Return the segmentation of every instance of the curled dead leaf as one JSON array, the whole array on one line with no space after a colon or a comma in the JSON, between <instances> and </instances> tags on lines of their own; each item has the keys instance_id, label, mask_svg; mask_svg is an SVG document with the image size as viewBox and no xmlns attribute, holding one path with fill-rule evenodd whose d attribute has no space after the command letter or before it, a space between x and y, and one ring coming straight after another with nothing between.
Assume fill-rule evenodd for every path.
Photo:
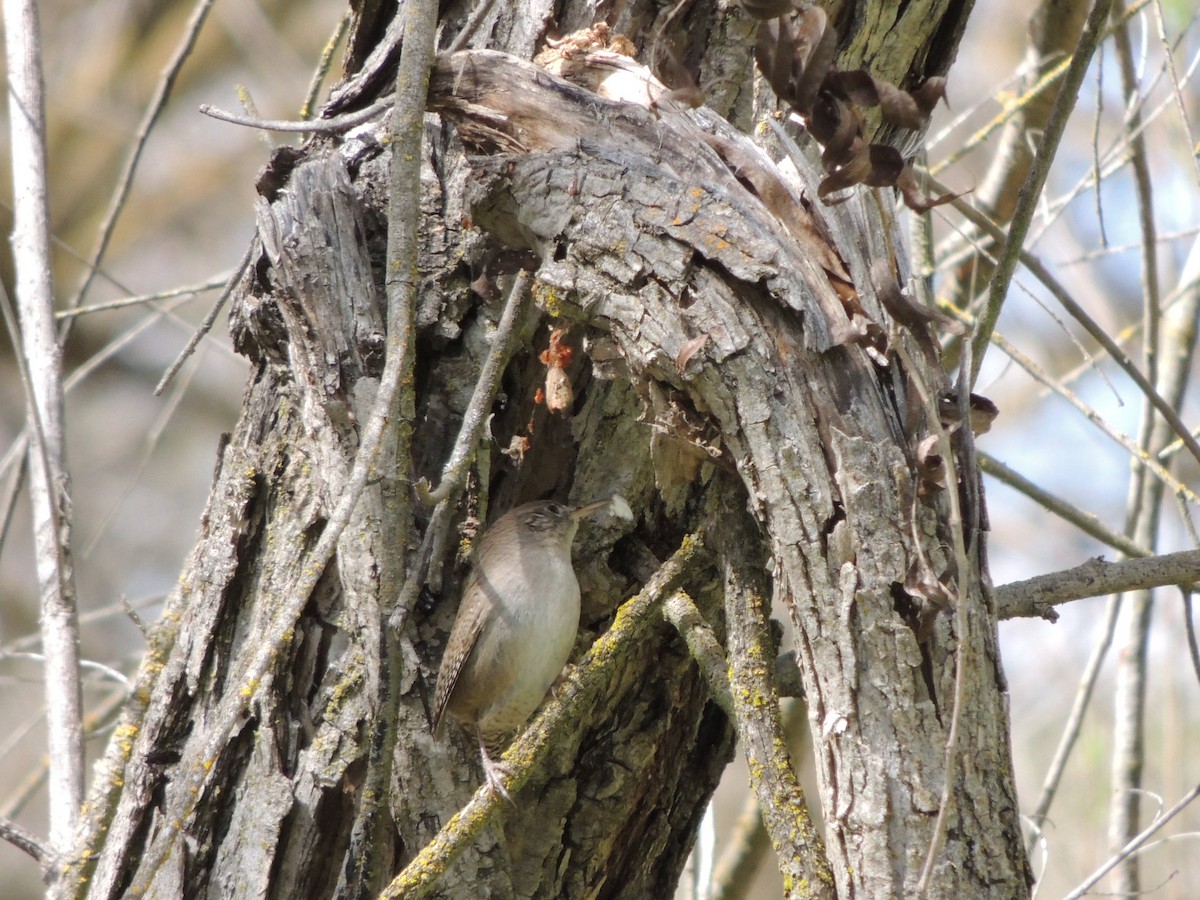
<instances>
[{"instance_id":1,"label":"curled dead leaf","mask_svg":"<svg viewBox=\"0 0 1200 900\"><path fill-rule=\"evenodd\" d=\"M969 398L969 415L972 431L976 436L986 434L990 429L992 423L999 414L999 410L995 403L989 399L980 395L972 393Z\"/></svg>"},{"instance_id":2,"label":"curled dead leaf","mask_svg":"<svg viewBox=\"0 0 1200 900\"><path fill-rule=\"evenodd\" d=\"M548 410L553 413L564 414L572 408L574 401L573 388L569 377L563 367L551 366L547 371L545 382L545 402Z\"/></svg>"},{"instance_id":3,"label":"curled dead leaf","mask_svg":"<svg viewBox=\"0 0 1200 900\"><path fill-rule=\"evenodd\" d=\"M965 326L953 318L932 307L925 306L901 287L890 262L880 259L872 262L869 272L871 283L881 303L892 318L912 334L932 364L937 365L939 351L935 329L951 334L960 335L966 332Z\"/></svg>"},{"instance_id":4,"label":"curled dead leaf","mask_svg":"<svg viewBox=\"0 0 1200 900\"><path fill-rule=\"evenodd\" d=\"M829 196L860 183L875 187L897 187L907 206L920 213L957 197L953 193L930 199L921 194L911 167L896 148L867 142L861 110L877 107L885 124L916 130L924 129L935 104L945 96L945 78L933 77L909 92L860 70L840 71L834 68L837 35L825 12L815 5L796 12L788 5L763 1L751 4L750 14L761 20L755 43L755 63L776 94L802 118L815 139L823 146L822 163L827 175L817 190L821 200L830 204Z\"/></svg>"},{"instance_id":5,"label":"curled dead leaf","mask_svg":"<svg viewBox=\"0 0 1200 900\"><path fill-rule=\"evenodd\" d=\"M955 598L954 591L937 576L922 554L910 567L904 583L904 589L911 596L931 605L939 610L949 609Z\"/></svg>"},{"instance_id":6,"label":"curled dead leaf","mask_svg":"<svg viewBox=\"0 0 1200 900\"><path fill-rule=\"evenodd\" d=\"M979 394L971 393L968 399L968 413L971 430L974 435L979 436L987 433L999 413L999 409L993 401ZM939 398L939 417L944 428L951 430L957 429L962 422L957 394L953 391L946 391Z\"/></svg>"},{"instance_id":7,"label":"curled dead leaf","mask_svg":"<svg viewBox=\"0 0 1200 900\"><path fill-rule=\"evenodd\" d=\"M544 364L550 367L564 368L571 363L574 350L564 342L569 329L564 326L553 330L550 335L547 349L539 355L539 360Z\"/></svg>"},{"instance_id":8,"label":"curled dead leaf","mask_svg":"<svg viewBox=\"0 0 1200 900\"><path fill-rule=\"evenodd\" d=\"M677 371L682 375L685 371L688 364L692 359L705 345L710 339L710 335L706 333L696 338L687 341L680 349L675 359L675 366Z\"/></svg>"},{"instance_id":9,"label":"curled dead leaf","mask_svg":"<svg viewBox=\"0 0 1200 900\"><path fill-rule=\"evenodd\" d=\"M570 410L574 402L573 386L565 369L572 361L574 350L564 341L569 329L565 327L554 329L550 334L548 348L539 355L539 361L547 366L544 390L539 388L538 393L545 403L550 412L562 414Z\"/></svg>"},{"instance_id":10,"label":"curled dead leaf","mask_svg":"<svg viewBox=\"0 0 1200 900\"><path fill-rule=\"evenodd\" d=\"M923 495L931 492L946 489L946 472L944 459L940 453L938 437L934 434L928 434L918 443L915 449L916 468L920 481L919 493Z\"/></svg>"}]
</instances>

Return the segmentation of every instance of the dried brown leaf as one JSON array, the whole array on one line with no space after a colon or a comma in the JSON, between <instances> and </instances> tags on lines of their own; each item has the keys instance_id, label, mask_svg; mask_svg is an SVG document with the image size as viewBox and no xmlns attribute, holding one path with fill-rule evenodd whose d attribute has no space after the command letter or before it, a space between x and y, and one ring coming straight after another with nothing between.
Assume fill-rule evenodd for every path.
<instances>
[{"instance_id":1,"label":"dried brown leaf","mask_svg":"<svg viewBox=\"0 0 1200 900\"><path fill-rule=\"evenodd\" d=\"M917 187L915 176L899 151L885 145L866 143L861 109L878 106L885 124L917 130L925 127L932 109L945 95L945 78L932 77L911 93L861 70L837 71L833 66L838 38L824 11L815 5L790 15L777 4L764 0L752 3L754 16L764 19L757 32L755 51L756 65L778 96L803 118L811 134L823 146L822 163L827 175L818 189L819 197L827 204L829 195L861 183L874 187L897 187L906 205L919 213L959 196L950 194L930 200Z\"/></svg>"},{"instance_id":2,"label":"dried brown leaf","mask_svg":"<svg viewBox=\"0 0 1200 900\"><path fill-rule=\"evenodd\" d=\"M905 204L913 211L918 214L922 214L935 207L951 202L961 196L961 193L947 193L934 198L929 198L920 190L915 173L910 166L906 165L900 174L895 185L900 191Z\"/></svg>"},{"instance_id":3,"label":"dried brown leaf","mask_svg":"<svg viewBox=\"0 0 1200 900\"><path fill-rule=\"evenodd\" d=\"M761 73L778 97L786 102L794 104L794 94L792 81L793 69L793 60L795 55L794 38L789 25L781 19L773 19L760 25L757 33L754 54L756 63Z\"/></svg>"},{"instance_id":4,"label":"dried brown leaf","mask_svg":"<svg viewBox=\"0 0 1200 900\"><path fill-rule=\"evenodd\" d=\"M825 79L825 87L835 96L844 101L864 107L873 107L880 104L880 94L875 80L865 70L859 70L830 72Z\"/></svg>"},{"instance_id":5,"label":"dried brown leaf","mask_svg":"<svg viewBox=\"0 0 1200 900\"><path fill-rule=\"evenodd\" d=\"M992 424L999 414L999 410L995 403L984 396L973 393L969 397L969 417L973 434L977 436L985 434L990 430Z\"/></svg>"},{"instance_id":6,"label":"dried brown leaf","mask_svg":"<svg viewBox=\"0 0 1200 900\"><path fill-rule=\"evenodd\" d=\"M871 264L870 275L872 284L881 303L894 320L914 334L921 342L932 341L930 329L936 327L948 333L962 335L966 330L964 325L939 310L921 304L902 290L890 264L882 260L876 260Z\"/></svg>"},{"instance_id":7,"label":"dried brown leaf","mask_svg":"<svg viewBox=\"0 0 1200 900\"><path fill-rule=\"evenodd\" d=\"M705 345L710 339L710 335L706 333L698 337L687 341L680 349L675 359L675 366L677 371L682 375L685 371L688 364L692 359Z\"/></svg>"},{"instance_id":8,"label":"dried brown leaf","mask_svg":"<svg viewBox=\"0 0 1200 900\"><path fill-rule=\"evenodd\" d=\"M828 25L827 15L822 8L814 6L803 11L797 18L797 29L793 59L794 100L792 105L803 115L803 111L811 109L815 103L827 73L832 69L837 53L837 31Z\"/></svg>"},{"instance_id":9,"label":"dried brown leaf","mask_svg":"<svg viewBox=\"0 0 1200 900\"><path fill-rule=\"evenodd\" d=\"M910 567L904 583L904 589L911 596L930 604L938 610L947 610L955 599L953 591L938 578L922 554Z\"/></svg>"},{"instance_id":10,"label":"dried brown leaf","mask_svg":"<svg viewBox=\"0 0 1200 900\"><path fill-rule=\"evenodd\" d=\"M939 491L946 488L946 471L943 457L938 450L939 441L937 435L929 434L919 441L914 451L917 473L920 479L920 493L924 495L932 491Z\"/></svg>"},{"instance_id":11,"label":"dried brown leaf","mask_svg":"<svg viewBox=\"0 0 1200 900\"><path fill-rule=\"evenodd\" d=\"M545 381L545 402L548 410L553 413L565 414L572 408L574 401L573 388L569 377L563 368L556 366L551 366L547 371Z\"/></svg>"},{"instance_id":12,"label":"dried brown leaf","mask_svg":"<svg viewBox=\"0 0 1200 900\"><path fill-rule=\"evenodd\" d=\"M858 152L849 159L846 163L830 173L820 184L818 188L818 196L822 201L826 201L829 195L863 182L871 171L871 166L868 148L860 143Z\"/></svg>"},{"instance_id":13,"label":"dried brown leaf","mask_svg":"<svg viewBox=\"0 0 1200 900\"><path fill-rule=\"evenodd\" d=\"M514 435L507 448L502 448L500 452L507 456L519 465L524 459L525 455L528 451L531 443L528 437L520 435Z\"/></svg>"},{"instance_id":14,"label":"dried brown leaf","mask_svg":"<svg viewBox=\"0 0 1200 900\"><path fill-rule=\"evenodd\" d=\"M979 394L971 393L968 398L968 414L972 433L977 436L986 434L999 413L999 409L993 401ZM958 398L956 391L946 391L939 398L939 418L944 428L954 431L961 425L961 417Z\"/></svg>"},{"instance_id":15,"label":"dried brown leaf","mask_svg":"<svg viewBox=\"0 0 1200 900\"><path fill-rule=\"evenodd\" d=\"M870 187L889 187L895 185L901 175L906 164L899 151L890 146L878 144L871 144L869 148L870 169L864 181Z\"/></svg>"}]
</instances>

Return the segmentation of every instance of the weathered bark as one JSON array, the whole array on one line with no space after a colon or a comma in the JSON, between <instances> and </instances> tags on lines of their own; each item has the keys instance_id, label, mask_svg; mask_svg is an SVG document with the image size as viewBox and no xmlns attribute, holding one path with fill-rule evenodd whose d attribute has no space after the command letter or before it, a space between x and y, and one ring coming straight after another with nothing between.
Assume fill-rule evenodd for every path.
<instances>
[{"instance_id":1,"label":"weathered bark","mask_svg":"<svg viewBox=\"0 0 1200 900\"><path fill-rule=\"evenodd\" d=\"M925 643L917 640L916 600L904 586L924 555L945 571L939 547L950 545L944 513L920 501L914 448L930 427L914 410L914 375L940 391L940 373L907 371L896 355L883 367L846 339L856 329L804 238L830 233L871 322L888 321L872 287L871 263L901 241L881 219L876 199L862 193L833 209L811 208L812 223L781 222L735 180L703 139L709 129L726 140L719 123L697 114L697 125L664 121L554 86L541 89L544 77L490 58L443 62L446 84L455 83L453 104L489 127L462 132L483 141L501 142L490 129L500 121L540 149L477 162L480 195L474 215L490 231L535 249L543 259L538 277L574 301L576 315L605 329L617 342L634 384L670 397L659 424L683 418L715 426L768 534L778 581L801 635L799 658L818 742L828 849L841 893L883 896L913 893L938 809L958 639L943 618ZM958 577L959 602L970 603L976 663L968 673L960 775L934 895L959 896L986 891L1017 896L1027 889L1008 754L1003 686L996 657L994 618L966 573ZM683 367L675 365L691 339L707 334L708 342ZM604 123L605 134L577 135L590 116ZM686 166L679 166L681 141L691 148ZM502 104L500 117L483 114L491 102ZM577 118L563 109L574 99L580 106ZM558 106L551 117L533 98Z\"/></svg>"},{"instance_id":2,"label":"weathered bark","mask_svg":"<svg viewBox=\"0 0 1200 900\"><path fill-rule=\"evenodd\" d=\"M343 485L380 372L386 155L375 128L278 155L257 212L262 245L234 306L234 341L256 364L238 427L224 445L197 549L158 629L133 702L104 763L86 832L61 892L110 898L143 881L154 896L328 896L370 893L424 845L479 781L470 741L433 741L426 728L429 696L463 570L450 551L434 561L427 588L437 607L397 610L379 586L389 563L387 493L423 476L437 482L500 312L469 287L521 264L536 268L539 317L526 323L525 347L510 363L466 517L549 494L575 502L620 490L639 514L635 531L590 526L577 545L586 639L701 519L714 468L737 480L762 531L744 538L773 557L774 589L790 608L812 721L829 862L839 896L901 896L914 892L942 794L958 642L971 644L946 844L928 896L1022 896L1027 872L1017 822L993 615L970 572L947 575L970 610L971 634L955 635L951 617L924 610L909 575L924 561L940 574L951 570L946 504L923 490L913 448L930 429L911 379L945 388L918 341L893 326L878 297L881 259L889 279L908 280L890 198L858 190L845 205L825 209L809 201L821 176L803 161L783 181L761 151L714 114L607 101L507 55L472 52L441 58L433 78L424 210L413 459L382 461L380 482L367 494L268 682L257 686L246 720L215 760L201 757L206 719L227 692L240 690L245 657L278 622L273 614ZM732 732L678 638L666 625L615 663L607 696L504 812L504 820L458 862L443 884L444 896L666 897L732 746ZM399 708L393 771L377 870L352 838L361 815L383 705ZM382 44L386 15L365 6L351 45L356 71L334 98L337 109L359 105L384 88L395 49ZM550 323L570 322L576 404L567 417L552 416L533 400L546 369L537 359ZM163 867L140 854L176 811L162 808L172 776L206 768L206 788ZM497 21L479 32L514 54L530 56L538 37L537 9L496 4ZM686 20L706 37L749 31L739 13L698 2ZM388 696L381 629L398 628L399 696ZM531 441L522 463L496 451L522 435ZM688 586L697 597L713 593L715 568ZM906 72L946 66L953 46L936 61L908 62ZM961 29L939 9L925 28ZM621 14L646 16L648 5L628 3Z\"/></svg>"}]
</instances>

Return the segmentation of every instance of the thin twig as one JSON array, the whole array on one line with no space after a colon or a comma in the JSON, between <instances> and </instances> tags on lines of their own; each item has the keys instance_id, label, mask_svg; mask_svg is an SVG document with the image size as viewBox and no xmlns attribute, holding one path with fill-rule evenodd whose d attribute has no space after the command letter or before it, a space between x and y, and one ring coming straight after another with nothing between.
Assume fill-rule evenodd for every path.
<instances>
[{"instance_id":1,"label":"thin twig","mask_svg":"<svg viewBox=\"0 0 1200 900\"><path fill-rule=\"evenodd\" d=\"M1185 497L1189 502L1200 505L1200 495L1175 477L1151 455L1142 452L1134 441L1114 427L1097 411L1083 400L1079 395L1050 378L1028 357L998 333L993 333L993 342L1004 351L1006 355L1028 372L1032 377L1064 398L1074 406L1106 435L1119 444L1129 453L1132 461L1148 469L1167 487L1178 496Z\"/></svg>"},{"instance_id":2,"label":"thin twig","mask_svg":"<svg viewBox=\"0 0 1200 900\"><path fill-rule=\"evenodd\" d=\"M257 116L232 113L207 104L201 104L198 109L199 112L212 118L233 124L268 131L312 133L333 133L345 131L371 120L392 106L395 98L389 96L363 109L328 119L282 120L268 120Z\"/></svg>"},{"instance_id":3,"label":"thin twig","mask_svg":"<svg viewBox=\"0 0 1200 900\"><path fill-rule=\"evenodd\" d=\"M115 616L127 616L132 612L146 610L162 604L165 598L161 595L155 595L132 602L123 597L118 601L97 609L90 610L80 615L80 625L86 625L104 621ZM7 643L0 645L0 655L12 651L26 650L40 645L40 637L37 632L30 632L14 638Z\"/></svg>"},{"instance_id":4,"label":"thin twig","mask_svg":"<svg viewBox=\"0 0 1200 900\"><path fill-rule=\"evenodd\" d=\"M1102 157L1100 172L1091 167L1082 175L1073 187L1058 197L1047 199L1045 212L1032 238L1028 243L1033 244L1052 226L1081 193L1094 187L1121 171L1129 160L1125 150L1128 140L1135 134L1140 134L1159 119L1171 104L1169 99L1160 103L1149 112L1136 130L1124 129ZM972 240L971 235L947 239L938 253L941 267L951 267L958 264L974 251L970 246L959 246ZM1181 85L1186 85L1200 66L1200 51L1190 63ZM1145 99L1139 101L1139 108L1148 102L1149 90L1144 93Z\"/></svg>"},{"instance_id":5,"label":"thin twig","mask_svg":"<svg viewBox=\"0 0 1200 900\"><path fill-rule=\"evenodd\" d=\"M1096 104L1093 122L1091 141L1093 171L1096 179L1096 189L1092 192L1095 206L1095 220L1098 226L1101 247L1108 247L1108 236L1106 231L1100 175L1102 168L1100 154L1100 134L1104 108L1104 83L1103 79L1105 70L1103 46L1101 46L1099 62L1096 68Z\"/></svg>"},{"instance_id":6,"label":"thin twig","mask_svg":"<svg viewBox=\"0 0 1200 900\"><path fill-rule=\"evenodd\" d=\"M1183 84L1179 77L1175 67L1173 50L1167 39L1165 22L1161 2L1156 2L1152 6L1155 21L1163 53L1164 63L1167 70L1172 89L1172 95L1178 110L1185 134L1192 135L1193 133L1188 112L1188 107L1183 94ZM1200 181L1200 154L1192 153L1193 165L1196 172L1198 181ZM1197 16L1194 14L1190 24L1195 24Z\"/></svg>"},{"instance_id":7,"label":"thin twig","mask_svg":"<svg viewBox=\"0 0 1200 900\"><path fill-rule=\"evenodd\" d=\"M1129 141L1142 133L1161 118L1172 104L1172 100L1167 98L1149 110L1136 128L1128 126L1121 129L1103 158L1103 165L1099 180L1105 180L1120 172L1128 162L1127 146ZM1082 176L1074 187L1058 197L1047 200L1045 213L1031 243L1040 239L1083 191L1091 188L1099 183L1094 170L1089 167L1088 171ZM1157 82L1157 77L1131 109L1140 112L1146 106ZM1200 51L1193 58L1181 84L1186 85L1200 66ZM1159 78L1167 73L1164 65L1159 72Z\"/></svg>"},{"instance_id":8,"label":"thin twig","mask_svg":"<svg viewBox=\"0 0 1200 900\"><path fill-rule=\"evenodd\" d=\"M83 659L80 663L80 668L93 671L128 690L131 683L125 674L99 661ZM0 651L0 662L7 660L23 660L35 662L45 665L46 659L44 654L26 651Z\"/></svg>"},{"instance_id":9,"label":"thin twig","mask_svg":"<svg viewBox=\"0 0 1200 900\"><path fill-rule=\"evenodd\" d=\"M126 297L99 303L81 306L71 309L56 311L55 316L59 320L100 312L110 311L172 299L192 296L220 288L228 282L230 275L225 275L218 279L195 285L173 288L153 293Z\"/></svg>"},{"instance_id":10,"label":"thin twig","mask_svg":"<svg viewBox=\"0 0 1200 900\"><path fill-rule=\"evenodd\" d=\"M973 133L955 145L953 150L948 156L929 167L930 174L936 176L968 155L1039 98L1060 79L1070 62L1069 56L1063 56L1056 64L1041 75L1036 82L1023 93L1011 100L1003 103L1000 112ZM965 110L952 124L926 142L926 149L933 150L960 120L964 120L973 110ZM996 89L998 93L1011 94L1014 83L1022 79L1031 66L1025 65ZM1045 64L1050 59L1040 59L1038 65Z\"/></svg>"},{"instance_id":11,"label":"thin twig","mask_svg":"<svg viewBox=\"0 0 1200 900\"><path fill-rule=\"evenodd\" d=\"M6 819L0 818L0 839L6 841L27 854L38 862L43 871L47 870L53 857L53 853L50 848L37 839L33 834L15 823Z\"/></svg>"},{"instance_id":12,"label":"thin twig","mask_svg":"<svg viewBox=\"0 0 1200 900\"><path fill-rule=\"evenodd\" d=\"M489 352L466 410L455 444L443 469L442 480L433 490L424 482L417 484L416 489L422 502L431 505L447 499L459 489L464 481L479 444L505 368L512 354L519 321L530 295L530 286L533 276L529 270L520 270L514 279L495 333L491 338Z\"/></svg>"},{"instance_id":13,"label":"thin twig","mask_svg":"<svg viewBox=\"0 0 1200 900\"><path fill-rule=\"evenodd\" d=\"M1138 545L1127 537L1105 525L1098 517L1075 506L1043 489L1002 462L983 452L977 452L981 471L1025 495L1052 513L1075 526L1098 541L1131 557L1145 557L1153 555L1151 551Z\"/></svg>"},{"instance_id":14,"label":"thin twig","mask_svg":"<svg viewBox=\"0 0 1200 900\"><path fill-rule=\"evenodd\" d=\"M1118 865L1126 858L1137 851L1146 841L1161 829L1200 795L1200 784L1197 784L1170 809L1154 820L1152 824L1131 840L1116 854L1106 862L1066 896L1063 900L1075 900L1083 896L1113 868Z\"/></svg>"},{"instance_id":15,"label":"thin twig","mask_svg":"<svg viewBox=\"0 0 1200 900\"><path fill-rule=\"evenodd\" d=\"M930 886L934 869L945 839L949 813L955 797L958 759L958 746L968 673L975 663L976 651L971 638L971 600L975 595L976 571L968 554L959 499L959 477L953 445L940 420L937 398L929 388L902 341L894 344L905 366L907 378L917 392L927 412L926 422L936 436L946 472L948 515L958 586L957 596L954 600L955 628L957 641L953 705L944 756L943 790L932 835L917 887L917 897L924 897ZM972 344L965 339L960 363L957 390L960 407L960 421L969 422L969 412L966 407L969 400ZM973 471L966 471L960 476L965 479L977 477ZM970 428L963 428L964 437L970 439Z\"/></svg>"},{"instance_id":16,"label":"thin twig","mask_svg":"<svg viewBox=\"0 0 1200 900\"><path fill-rule=\"evenodd\" d=\"M447 51L451 53L464 49L490 11L494 4L494 0L478 0L467 21L460 32L456 35Z\"/></svg>"},{"instance_id":17,"label":"thin twig","mask_svg":"<svg viewBox=\"0 0 1200 900\"><path fill-rule=\"evenodd\" d=\"M8 532L12 522L18 496L26 474L27 454L20 452L13 466L7 471L4 489L0 494L0 558L3 554L3 550L6 545ZM5 467L0 464L0 476L5 476ZM20 441L22 448L25 442Z\"/></svg>"},{"instance_id":18,"label":"thin twig","mask_svg":"<svg viewBox=\"0 0 1200 900\"><path fill-rule=\"evenodd\" d=\"M1192 615L1192 604L1193 590L1186 587L1181 587L1182 612L1184 621L1186 642L1188 647L1190 660L1198 683L1200 683L1200 648L1198 644L1196 631Z\"/></svg>"},{"instance_id":19,"label":"thin twig","mask_svg":"<svg viewBox=\"0 0 1200 900\"><path fill-rule=\"evenodd\" d=\"M1083 265L1105 258L1131 252L1142 248L1142 243L1138 241L1091 248L1075 256L1057 261L1057 265L1063 267ZM1194 226L1181 229L1160 232L1158 236L1159 245L1164 246L1176 241L1187 239L1194 239L1200 231L1200 226Z\"/></svg>"},{"instance_id":20,"label":"thin twig","mask_svg":"<svg viewBox=\"0 0 1200 900\"><path fill-rule=\"evenodd\" d=\"M1025 109L1059 79L1070 64L1070 56L1062 51L1074 48L1076 34L1068 47L1063 48L1060 42L1050 39L1045 49L1050 51L1035 61L1040 65L1047 65L1060 54L1063 59L1051 70L1046 72L1032 88L1012 102L1004 101L1002 113L983 128L966 139L961 149L956 149L951 157L931 169L931 173L936 175L980 144L995 131ZM942 249L941 257L951 253L963 257L970 251L970 247L959 248L960 242L965 241L969 244L973 241L972 234L949 237ZM1044 120L1025 121L1025 133L1021 137L1027 140L1043 131ZM1048 17L1050 28L1062 31L1057 19L1068 14L1061 5L1055 8L1054 16ZM1140 0L1129 12L1110 28L1115 28L1147 5L1150 0ZM1010 93L1008 84L997 85L994 97ZM985 184L995 184L998 178L989 174L985 179ZM965 283L982 283L982 278L972 272L972 280ZM1020 175L1023 181L1027 175L1027 170ZM1045 37L1045 28L1039 30ZM1084 187L1092 183L1085 180ZM1111 152L1107 158L1113 158ZM1055 218L1051 217L1047 224ZM1075 189L1082 190L1082 186Z\"/></svg>"},{"instance_id":21,"label":"thin twig","mask_svg":"<svg viewBox=\"0 0 1200 900\"><path fill-rule=\"evenodd\" d=\"M337 24L323 48L300 110L301 118L307 120L313 117L321 87L331 68L336 49L346 35L354 15L348 8Z\"/></svg>"},{"instance_id":22,"label":"thin twig","mask_svg":"<svg viewBox=\"0 0 1200 900\"><path fill-rule=\"evenodd\" d=\"M996 270L992 277L987 303L973 338L975 360L971 380L974 385L1019 259L1019 252L1022 248L1069 117L1076 103L1083 78L1101 38L1112 8L1113 0L1095 0L1076 51L1073 55L1038 147L1030 173L1018 196L1017 204L998 254Z\"/></svg>"},{"instance_id":23,"label":"thin twig","mask_svg":"<svg viewBox=\"0 0 1200 900\"><path fill-rule=\"evenodd\" d=\"M1161 319L1161 303L1157 259L1156 225L1154 219L1153 193L1144 136L1141 132L1139 101L1131 44L1127 25L1123 24L1115 30L1114 37L1123 89L1131 109L1125 126L1133 132L1127 144L1133 171L1133 180L1137 205L1142 261L1141 274L1143 317L1143 349L1146 383L1158 386L1158 354L1160 349L1159 326ZM1186 426L1181 424L1179 438L1185 442L1190 438L1195 442ZM1150 409L1143 413L1150 419L1154 415ZM1124 0L1116 0L1120 12Z\"/></svg>"},{"instance_id":24,"label":"thin twig","mask_svg":"<svg viewBox=\"0 0 1200 900\"><path fill-rule=\"evenodd\" d=\"M1071 297L1069 293L1036 256L1018 248L1015 256L1050 292L1063 307L1107 352L1112 359L1134 382L1146 398L1171 426L1178 438L1183 441L1196 459L1200 462L1200 443L1182 420L1175 406L1162 396L1148 377L1138 368L1114 339ZM954 207L970 221L997 239L1003 235L1003 230L982 213L963 201L955 200ZM935 191L943 189L936 181L931 180L931 185ZM976 327L983 327L982 319L976 321ZM994 322L988 337L994 329Z\"/></svg>"},{"instance_id":25,"label":"thin twig","mask_svg":"<svg viewBox=\"0 0 1200 900\"><path fill-rule=\"evenodd\" d=\"M250 241L239 263L229 277L221 293L204 319L196 329L186 345L166 371L154 389L154 395L159 397L202 340L212 328L225 303L241 280L252 258L258 243L255 239Z\"/></svg>"},{"instance_id":26,"label":"thin twig","mask_svg":"<svg viewBox=\"0 0 1200 900\"><path fill-rule=\"evenodd\" d=\"M166 104L182 66L189 56L214 0L197 0L186 24L181 40L163 70L141 120L128 155L120 172L108 207L97 232L97 241L85 269L84 277L67 306L71 308L81 305L97 272L131 188L134 175L150 133ZM64 337L71 323L68 319L64 326Z\"/></svg>"}]
</instances>

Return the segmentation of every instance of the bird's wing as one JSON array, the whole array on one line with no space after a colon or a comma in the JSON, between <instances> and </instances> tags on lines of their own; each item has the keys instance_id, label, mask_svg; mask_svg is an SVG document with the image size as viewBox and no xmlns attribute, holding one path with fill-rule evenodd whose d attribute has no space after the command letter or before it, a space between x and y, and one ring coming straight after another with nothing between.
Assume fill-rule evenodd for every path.
<instances>
[{"instance_id":1,"label":"bird's wing","mask_svg":"<svg viewBox=\"0 0 1200 900\"><path fill-rule=\"evenodd\" d=\"M458 614L453 626L438 676L435 692L433 718L433 734L437 733L453 690L470 658L490 612L490 603L467 603L468 598L475 587L473 573L465 590ZM448 652L452 646L459 651L452 655Z\"/></svg>"}]
</instances>

